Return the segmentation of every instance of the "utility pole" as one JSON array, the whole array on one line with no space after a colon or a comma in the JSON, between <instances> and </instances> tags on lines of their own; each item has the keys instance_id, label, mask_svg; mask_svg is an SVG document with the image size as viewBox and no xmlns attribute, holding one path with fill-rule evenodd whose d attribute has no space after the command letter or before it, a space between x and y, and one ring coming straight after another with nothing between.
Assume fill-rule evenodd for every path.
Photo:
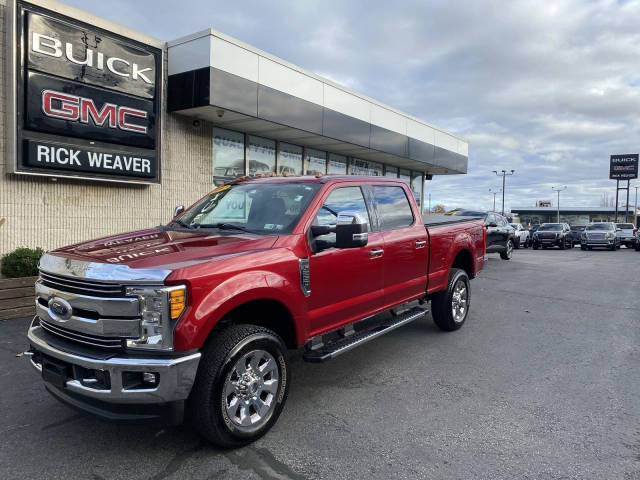
<instances>
[{"instance_id":1,"label":"utility pole","mask_svg":"<svg viewBox=\"0 0 640 480\"><path fill-rule=\"evenodd\" d=\"M501 210L502 215L504 215L504 211L505 191L505 182L506 176L511 175L513 175L515 171L513 169L508 172L503 169L499 172L494 170L493 172L497 176L502 177L502 212Z\"/></svg>"},{"instance_id":2,"label":"utility pole","mask_svg":"<svg viewBox=\"0 0 640 480\"><path fill-rule=\"evenodd\" d=\"M634 222L637 230L638 226L638 218L637 213L638 203L638 188L640 188L640 185L636 185L633 187L635 190L635 202L633 214Z\"/></svg>"},{"instance_id":3,"label":"utility pole","mask_svg":"<svg viewBox=\"0 0 640 480\"><path fill-rule=\"evenodd\" d=\"M496 204L496 194L502 192L502 189L498 188L497 190L494 186L494 188L490 188L488 192L493 193L493 210L491 211L495 212Z\"/></svg>"},{"instance_id":4,"label":"utility pole","mask_svg":"<svg viewBox=\"0 0 640 480\"><path fill-rule=\"evenodd\" d=\"M560 192L567 189L567 186L563 186L561 187L552 187L552 190L557 192L558 196L557 205L557 223L560 223Z\"/></svg>"}]
</instances>

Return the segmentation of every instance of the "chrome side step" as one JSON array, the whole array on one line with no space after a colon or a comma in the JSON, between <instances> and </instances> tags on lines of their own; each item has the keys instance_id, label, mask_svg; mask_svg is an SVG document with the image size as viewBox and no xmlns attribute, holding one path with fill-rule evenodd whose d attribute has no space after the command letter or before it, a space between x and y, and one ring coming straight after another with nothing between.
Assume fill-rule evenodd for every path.
<instances>
[{"instance_id":1,"label":"chrome side step","mask_svg":"<svg viewBox=\"0 0 640 480\"><path fill-rule=\"evenodd\" d=\"M382 323L367 329L355 332L343 337L336 341L326 344L319 342L311 342L311 347L307 349L303 355L304 361L317 363L326 361L334 358L384 334L413 321L423 317L428 313L427 309L416 307L408 311L393 317ZM353 332L353 324L349 326Z\"/></svg>"}]
</instances>

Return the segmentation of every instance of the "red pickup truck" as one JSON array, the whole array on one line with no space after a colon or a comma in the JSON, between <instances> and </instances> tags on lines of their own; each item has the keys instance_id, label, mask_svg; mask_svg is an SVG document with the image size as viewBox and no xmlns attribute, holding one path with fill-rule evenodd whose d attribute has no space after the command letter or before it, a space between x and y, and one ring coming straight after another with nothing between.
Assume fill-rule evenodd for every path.
<instances>
[{"instance_id":1,"label":"red pickup truck","mask_svg":"<svg viewBox=\"0 0 640 480\"><path fill-rule=\"evenodd\" d=\"M349 176L294 177L244 178L217 188L186 210L179 206L169 225L90 241L54 250L42 256L36 290L36 314L28 332L31 364L41 373L46 389L61 401L104 418L116 420L160 420L180 423L187 412L202 435L215 444L230 447L247 444L265 433L277 419L286 400L290 382L288 350L303 347L303 360L321 363L407 323L426 316L429 301L434 322L446 332L460 329L469 314L470 280L482 269L487 235L479 218L433 217L424 222L408 185L396 179Z\"/></svg>"}]
</instances>

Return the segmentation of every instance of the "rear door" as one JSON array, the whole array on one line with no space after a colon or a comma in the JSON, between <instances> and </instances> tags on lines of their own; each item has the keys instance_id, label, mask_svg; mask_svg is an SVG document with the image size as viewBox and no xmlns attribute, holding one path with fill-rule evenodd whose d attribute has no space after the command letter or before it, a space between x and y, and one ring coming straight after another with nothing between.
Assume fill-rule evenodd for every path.
<instances>
[{"instance_id":1,"label":"rear door","mask_svg":"<svg viewBox=\"0 0 640 480\"><path fill-rule=\"evenodd\" d=\"M310 239L312 253L309 258L311 285L311 293L309 297L309 315L312 335L349 323L369 314L383 305L383 277L384 241L381 232L371 232L372 214L366 204L362 188L358 185L353 184L344 186L338 185L328 192L312 223L314 225L335 225L338 213L345 210L356 211L369 220L369 230L368 243L365 247L341 249L335 248L335 232Z\"/></svg>"},{"instance_id":2,"label":"rear door","mask_svg":"<svg viewBox=\"0 0 640 480\"><path fill-rule=\"evenodd\" d=\"M396 304L425 294L428 260L427 232L424 226L414 214L408 197L409 193L401 185L372 185L371 189L377 212L379 226L384 242L384 272L383 276L384 296L386 305Z\"/></svg>"}]
</instances>

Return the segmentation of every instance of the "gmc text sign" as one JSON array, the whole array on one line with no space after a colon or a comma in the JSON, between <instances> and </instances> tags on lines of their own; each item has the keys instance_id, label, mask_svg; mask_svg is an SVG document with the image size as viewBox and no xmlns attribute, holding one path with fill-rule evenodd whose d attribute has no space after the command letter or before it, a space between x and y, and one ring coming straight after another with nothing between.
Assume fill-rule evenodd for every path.
<instances>
[{"instance_id":1,"label":"gmc text sign","mask_svg":"<svg viewBox=\"0 0 640 480\"><path fill-rule=\"evenodd\" d=\"M610 179L621 180L628 180L638 178L638 166L639 154L620 154L618 155L611 155L610 160Z\"/></svg>"},{"instance_id":2,"label":"gmc text sign","mask_svg":"<svg viewBox=\"0 0 640 480\"><path fill-rule=\"evenodd\" d=\"M162 73L162 51L158 48L135 41L72 18L20 1L15 2L14 40L16 79L15 91L17 96L16 111L15 173L23 173L151 183L159 183L160 124Z\"/></svg>"}]
</instances>

